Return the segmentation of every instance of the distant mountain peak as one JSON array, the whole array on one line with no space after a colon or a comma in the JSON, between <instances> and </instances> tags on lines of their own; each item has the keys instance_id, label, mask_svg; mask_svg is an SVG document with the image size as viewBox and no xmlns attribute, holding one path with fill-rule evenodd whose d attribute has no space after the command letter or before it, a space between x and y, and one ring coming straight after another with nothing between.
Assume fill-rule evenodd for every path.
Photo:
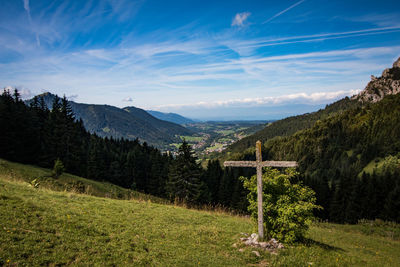
<instances>
[{"instance_id":1,"label":"distant mountain peak","mask_svg":"<svg viewBox=\"0 0 400 267\"><path fill-rule=\"evenodd\" d=\"M392 68L388 68L383 71L381 77L376 77L371 74L371 80L365 88L357 95L351 99L356 99L362 102L370 102L374 103L379 101L383 99L387 95L391 95L400 93L400 56L393 64Z\"/></svg>"},{"instance_id":2,"label":"distant mountain peak","mask_svg":"<svg viewBox=\"0 0 400 267\"><path fill-rule=\"evenodd\" d=\"M400 68L400 56L393 64L393 68L397 67Z\"/></svg>"}]
</instances>

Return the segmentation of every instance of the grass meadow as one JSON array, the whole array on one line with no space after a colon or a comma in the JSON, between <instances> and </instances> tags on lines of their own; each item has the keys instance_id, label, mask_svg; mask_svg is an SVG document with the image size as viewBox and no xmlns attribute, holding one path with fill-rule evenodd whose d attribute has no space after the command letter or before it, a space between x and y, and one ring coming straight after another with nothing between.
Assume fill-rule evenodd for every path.
<instances>
[{"instance_id":1,"label":"grass meadow","mask_svg":"<svg viewBox=\"0 0 400 267\"><path fill-rule=\"evenodd\" d=\"M255 224L247 217L235 216L222 212L196 210L169 204L162 204L159 199L137 193L127 192L118 200L118 193L113 194L99 193L102 189L106 191L112 188L116 192L123 189L107 184L98 183L99 189L90 189L97 193L68 191L67 187L62 188L61 183L70 183L70 179L83 179L65 174L56 182L43 182L37 188L30 183L33 179L43 176L48 170L9 162L1 160L0 177L0 265L9 266L57 266L61 265L98 266L294 266L400 266L400 225L378 221L372 222L363 222L357 225L342 225L326 223L316 223L310 228L306 241L292 246L288 245L276 255L256 249L242 246L239 241L242 232L250 233L255 231ZM256 256L253 250L259 250L261 257ZM85 179L81 182L93 182ZM91 188L97 188L95 183Z\"/></svg>"}]
</instances>

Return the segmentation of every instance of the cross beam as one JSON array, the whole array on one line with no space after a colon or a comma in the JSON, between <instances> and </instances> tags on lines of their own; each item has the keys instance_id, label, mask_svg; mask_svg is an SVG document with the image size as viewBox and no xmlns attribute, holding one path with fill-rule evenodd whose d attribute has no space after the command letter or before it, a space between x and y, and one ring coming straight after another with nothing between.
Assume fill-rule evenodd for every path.
<instances>
[{"instance_id":1,"label":"cross beam","mask_svg":"<svg viewBox=\"0 0 400 267\"><path fill-rule=\"evenodd\" d=\"M259 163L259 165L261 165L261 167L296 167L298 166L296 162L294 161L264 161ZM225 167L257 167L258 163L254 161L225 161L224 164Z\"/></svg>"},{"instance_id":2,"label":"cross beam","mask_svg":"<svg viewBox=\"0 0 400 267\"><path fill-rule=\"evenodd\" d=\"M225 167L255 167L257 170L257 191L258 213L258 234L260 238L264 238L263 216L262 199L263 198L262 193L262 167L296 167L298 166L297 162L293 161L262 161L261 148L261 142L257 140L256 145L256 161L225 161L224 164Z\"/></svg>"}]
</instances>

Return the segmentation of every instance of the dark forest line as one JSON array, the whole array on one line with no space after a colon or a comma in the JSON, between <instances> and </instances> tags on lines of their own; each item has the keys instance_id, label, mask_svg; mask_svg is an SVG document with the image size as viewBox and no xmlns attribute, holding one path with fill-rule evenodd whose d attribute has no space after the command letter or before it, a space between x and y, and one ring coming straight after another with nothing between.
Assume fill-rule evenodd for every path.
<instances>
[{"instance_id":1,"label":"dark forest line","mask_svg":"<svg viewBox=\"0 0 400 267\"><path fill-rule=\"evenodd\" d=\"M246 171L238 170L234 172L222 169L218 161L210 161L208 168L204 169L198 164L190 146L184 141L179 152L175 158L139 140L129 140L122 138L104 138L85 130L82 120L77 121L67 99L56 96L50 110L42 97L35 97L27 106L21 99L17 89L12 93L5 89L0 98L0 123L2 130L0 134L0 157L7 160L49 168L53 167L57 159L61 160L67 172L76 175L99 181L106 181L120 186L156 196L173 200L177 199L195 205L220 205L245 212L247 207L246 193L237 177L241 175ZM187 183L191 184L193 188L183 187Z\"/></svg>"}]
</instances>

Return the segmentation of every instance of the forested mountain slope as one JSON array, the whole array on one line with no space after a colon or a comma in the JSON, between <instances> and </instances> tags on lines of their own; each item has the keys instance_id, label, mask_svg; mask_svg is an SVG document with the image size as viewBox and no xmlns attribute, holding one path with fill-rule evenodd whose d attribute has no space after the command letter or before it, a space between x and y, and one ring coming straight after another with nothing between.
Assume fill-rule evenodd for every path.
<instances>
[{"instance_id":1,"label":"forested mountain slope","mask_svg":"<svg viewBox=\"0 0 400 267\"><path fill-rule=\"evenodd\" d=\"M361 107L363 103L376 102L380 101L387 95L391 95L400 93L400 58L393 63L392 68L388 68L384 70L381 77L377 77L371 76L371 80L364 90L350 99L347 97L331 104L316 112L286 118L275 122L268 125L263 129L229 146L221 158L234 158L238 156L234 154L238 152L239 153L249 148L252 148L257 140L264 142L277 136L288 136L298 131L312 127L318 120L322 120L339 112L356 107Z\"/></svg>"},{"instance_id":2,"label":"forested mountain slope","mask_svg":"<svg viewBox=\"0 0 400 267\"><path fill-rule=\"evenodd\" d=\"M72 174L100 181L106 181L120 186L163 197L165 196L165 183L168 178L168 167L173 158L146 144L142 144L137 140L102 138L85 130L82 121L76 121L69 102L65 98L61 99L56 98L52 110L48 110L42 98L35 99L29 107L21 100L16 89L13 95L5 90L0 96L0 124L3 128L0 132L0 158L21 163L35 165L51 169L57 159L63 163L66 171Z\"/></svg>"},{"instance_id":3,"label":"forested mountain slope","mask_svg":"<svg viewBox=\"0 0 400 267\"><path fill-rule=\"evenodd\" d=\"M128 107L121 109L113 106L105 105L85 104L68 101L76 118L82 120L85 127L89 132L94 133L102 137L126 138L132 140L139 138L140 141L144 141L160 148L166 148L171 143L181 141L177 136L182 135L190 135L191 131L180 125L158 119L141 109L134 107ZM48 92L39 96L42 96L48 108L51 108L55 97L56 96ZM26 102L30 104L32 100Z\"/></svg>"},{"instance_id":4,"label":"forested mountain slope","mask_svg":"<svg viewBox=\"0 0 400 267\"><path fill-rule=\"evenodd\" d=\"M384 70L382 77L374 77L364 90L351 99L346 98L339 101L318 112L290 118L276 122L246 140L242 140L242 151L248 147L247 151L227 155L234 159L254 159L254 144L257 139L263 140L263 158L271 160L295 160L299 162L300 179L316 191L318 204L325 208L317 214L323 218L338 222L354 223L361 219L373 219L378 218L386 220L400 221L400 94L398 89L400 68L397 60L392 68Z\"/></svg>"},{"instance_id":5,"label":"forested mountain slope","mask_svg":"<svg viewBox=\"0 0 400 267\"><path fill-rule=\"evenodd\" d=\"M187 118L175 113L165 113L157 111L150 110L146 110L148 113L157 118L161 120L167 121L175 123L180 124L194 123L196 121L190 120L192 119Z\"/></svg>"},{"instance_id":6,"label":"forested mountain slope","mask_svg":"<svg viewBox=\"0 0 400 267\"><path fill-rule=\"evenodd\" d=\"M224 150L225 157L229 157L234 158L236 153L240 153L249 148L253 148L257 140L264 142L277 136L287 136L293 134L298 131L313 126L316 121L322 119L326 118L335 113L340 112L352 107L361 106L359 102L348 98L344 98L332 104L326 106L326 108L312 113L308 113L301 115L289 117L269 124L266 127L252 135L248 136L229 146L225 152Z\"/></svg>"},{"instance_id":7,"label":"forested mountain slope","mask_svg":"<svg viewBox=\"0 0 400 267\"><path fill-rule=\"evenodd\" d=\"M381 219L395 221L400 221L400 94L387 96L379 102L366 104L362 107L354 107L345 111L316 122L311 128L299 131L292 135L272 138L263 144L263 158L271 160L296 160L299 164L299 179L302 180L316 192L317 201L324 209L318 212L319 217L342 223L355 223L361 219ZM237 159L254 159L254 151L249 150L237 155Z\"/></svg>"},{"instance_id":8,"label":"forested mountain slope","mask_svg":"<svg viewBox=\"0 0 400 267\"><path fill-rule=\"evenodd\" d=\"M324 120L318 121L312 128L300 131L293 135L286 137L277 137L268 141L264 145L267 158L277 160L295 160L299 162L299 170L303 174L307 184L313 187L321 204L325 207L325 217L340 222L354 222L362 218L380 218L400 221L400 95L390 95L377 103L351 109Z\"/></svg>"}]
</instances>

